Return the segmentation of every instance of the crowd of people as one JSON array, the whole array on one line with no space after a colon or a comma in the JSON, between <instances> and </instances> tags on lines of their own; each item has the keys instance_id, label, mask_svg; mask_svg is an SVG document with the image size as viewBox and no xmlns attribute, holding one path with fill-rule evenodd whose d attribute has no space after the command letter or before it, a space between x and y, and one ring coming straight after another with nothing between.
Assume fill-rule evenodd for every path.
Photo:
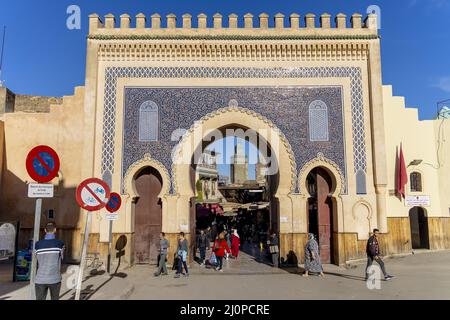
<instances>
[{"instance_id":1,"label":"crowd of people","mask_svg":"<svg viewBox=\"0 0 450 320\"><path fill-rule=\"evenodd\" d=\"M223 259L238 259L241 245L241 238L236 227L231 228L231 232L229 232L226 225L218 234L214 225L205 230L201 230L196 239L195 248L195 256L199 252L199 262L201 266L212 266L216 271L223 272ZM320 277L324 277L324 270L322 265L320 256L319 245L314 234L310 233L305 247L304 272L303 276L307 277L312 273L318 274ZM366 250L368 261L366 269L366 281L370 276L368 272L374 261L378 263L386 281L394 278L386 272L384 263L380 256L380 248L378 240L379 230L375 229L372 236L368 239ZM185 234L181 232L178 238L178 245L173 269L176 270L175 278L179 278L183 275L189 278L189 272L187 264L187 258L189 250L188 240L185 238ZM160 250L160 254L158 260L158 269L154 276L164 275L168 275L166 265L169 243L164 233L161 233ZM276 232L270 231L267 243L268 252L271 258L271 263L273 267L279 268L279 240ZM211 249L210 257L207 259L206 252Z\"/></svg>"},{"instance_id":2,"label":"crowd of people","mask_svg":"<svg viewBox=\"0 0 450 320\"><path fill-rule=\"evenodd\" d=\"M57 231L55 223L48 223L45 228L46 237L35 244L37 263L37 269L35 281L36 300L46 300L49 290L52 300L59 300L62 279L61 272L61 264L64 252L64 243L56 237ZM218 229L211 227L200 232L196 240L196 250L200 255L200 262L203 266L207 264L206 256L207 250L211 248L211 255L208 261L220 273L223 269L223 259L238 258L241 244L241 239L236 226L229 229L225 228L215 235L214 230ZM368 240L366 248L367 257L366 280L370 279L371 266L377 261L386 282L394 278L387 273L382 257L379 242L379 230L375 228L372 235ZM320 260L319 245L314 234L310 234L305 249L305 278L311 273L316 273L323 277L324 271ZM175 277L179 279L182 275L189 277L187 260L189 249L189 243L182 231L178 236L176 258L174 263ZM168 251L170 244L163 231L160 235L158 266L155 276L168 275L166 263ZM272 265L278 268L279 254L279 239L275 232L271 231L267 242L268 250L272 258Z\"/></svg>"}]
</instances>

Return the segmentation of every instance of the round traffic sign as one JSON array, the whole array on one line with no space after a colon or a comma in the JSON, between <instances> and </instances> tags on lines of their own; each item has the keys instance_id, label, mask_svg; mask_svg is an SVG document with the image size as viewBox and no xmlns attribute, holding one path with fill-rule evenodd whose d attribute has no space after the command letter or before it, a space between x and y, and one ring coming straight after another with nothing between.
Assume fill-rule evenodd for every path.
<instances>
[{"instance_id":1,"label":"round traffic sign","mask_svg":"<svg viewBox=\"0 0 450 320\"><path fill-rule=\"evenodd\" d=\"M60 161L58 156L56 152L51 148L47 146L38 146L30 151L27 157L26 162L26 168L28 173L33 180L39 183L45 183L49 182L55 178L58 174L60 167Z\"/></svg>"},{"instance_id":2,"label":"round traffic sign","mask_svg":"<svg viewBox=\"0 0 450 320\"><path fill-rule=\"evenodd\" d=\"M120 209L122 201L120 195L116 193L111 193L109 200L109 201L106 206L106 210L110 212L110 213L114 213L118 211Z\"/></svg>"},{"instance_id":3,"label":"round traffic sign","mask_svg":"<svg viewBox=\"0 0 450 320\"><path fill-rule=\"evenodd\" d=\"M79 185L76 191L76 199L80 207L88 211L96 211L101 209L105 207L108 202L110 195L110 190L107 184L103 181L99 179L95 178L91 178L86 180Z\"/></svg>"}]
</instances>

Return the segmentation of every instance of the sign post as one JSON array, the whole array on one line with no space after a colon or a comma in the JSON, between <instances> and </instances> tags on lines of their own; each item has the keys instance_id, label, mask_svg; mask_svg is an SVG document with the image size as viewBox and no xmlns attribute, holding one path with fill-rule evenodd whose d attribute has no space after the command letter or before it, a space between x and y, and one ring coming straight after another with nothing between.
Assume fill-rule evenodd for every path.
<instances>
[{"instance_id":1,"label":"sign post","mask_svg":"<svg viewBox=\"0 0 450 320\"><path fill-rule=\"evenodd\" d=\"M80 300L81 290L87 251L89 239L89 228L90 228L92 212L99 210L105 207L110 196L110 191L108 185L100 179L93 178L86 180L79 185L76 191L76 199L81 208L87 211L84 239L77 283L75 300Z\"/></svg>"},{"instance_id":2,"label":"sign post","mask_svg":"<svg viewBox=\"0 0 450 320\"><path fill-rule=\"evenodd\" d=\"M47 146L38 146L30 151L26 160L26 168L28 173L33 180L42 184L47 183L54 179L58 174L60 167L60 161L56 152L51 148ZM35 277L37 266L35 245L39 240L40 226L42 203L42 198L49 198L53 197L53 185L42 185L30 184L28 194L29 198L36 198L35 215L32 255L32 262L30 276L30 300L36 300L35 287Z\"/></svg>"},{"instance_id":3,"label":"sign post","mask_svg":"<svg viewBox=\"0 0 450 320\"><path fill-rule=\"evenodd\" d=\"M116 193L112 193L110 197L110 199L107 205L106 206L107 211L110 213L106 215L107 220L109 220L109 239L108 252L107 267L107 271L110 275L111 273L111 254L112 250L113 234L113 222L118 219L118 215L115 213L120 209L122 201L120 195Z\"/></svg>"}]
</instances>

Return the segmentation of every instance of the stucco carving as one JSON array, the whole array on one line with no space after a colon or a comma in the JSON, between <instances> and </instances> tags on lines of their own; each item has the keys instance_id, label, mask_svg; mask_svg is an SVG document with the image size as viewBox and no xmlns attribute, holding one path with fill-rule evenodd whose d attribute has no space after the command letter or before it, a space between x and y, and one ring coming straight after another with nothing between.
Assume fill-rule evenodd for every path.
<instances>
[{"instance_id":1,"label":"stucco carving","mask_svg":"<svg viewBox=\"0 0 450 320\"><path fill-rule=\"evenodd\" d=\"M124 188L124 194L125 194L132 198L135 198L139 196L136 191L134 185L134 178L138 172L142 169L146 167L152 167L158 171L162 177L163 183L162 189L159 197L169 194L171 182L170 178L170 174L163 164L156 160L152 158L150 154L146 153L143 158L134 163L127 171L124 180L125 181Z\"/></svg>"},{"instance_id":2,"label":"stucco carving","mask_svg":"<svg viewBox=\"0 0 450 320\"><path fill-rule=\"evenodd\" d=\"M333 195L339 195L345 193L345 178L341 170L337 164L333 161L325 157L323 153L318 153L316 158L312 159L304 165L300 171L299 176L298 182L299 190L300 194L304 195L308 195L308 191L306 189L306 181L307 177L311 170L317 167L323 167L327 169L331 172L333 181Z\"/></svg>"}]
</instances>

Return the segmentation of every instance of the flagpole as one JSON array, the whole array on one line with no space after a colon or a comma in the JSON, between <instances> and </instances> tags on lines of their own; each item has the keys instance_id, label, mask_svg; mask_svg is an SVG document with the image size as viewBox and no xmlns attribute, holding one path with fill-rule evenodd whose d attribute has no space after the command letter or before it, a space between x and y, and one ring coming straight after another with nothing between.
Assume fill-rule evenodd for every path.
<instances>
[{"instance_id":1,"label":"flagpole","mask_svg":"<svg viewBox=\"0 0 450 320\"><path fill-rule=\"evenodd\" d=\"M3 85L2 76L3 60L4 52L4 48L6 32L6 26L4 26L3 30L2 45L0 57L0 87L4 86Z\"/></svg>"}]
</instances>

